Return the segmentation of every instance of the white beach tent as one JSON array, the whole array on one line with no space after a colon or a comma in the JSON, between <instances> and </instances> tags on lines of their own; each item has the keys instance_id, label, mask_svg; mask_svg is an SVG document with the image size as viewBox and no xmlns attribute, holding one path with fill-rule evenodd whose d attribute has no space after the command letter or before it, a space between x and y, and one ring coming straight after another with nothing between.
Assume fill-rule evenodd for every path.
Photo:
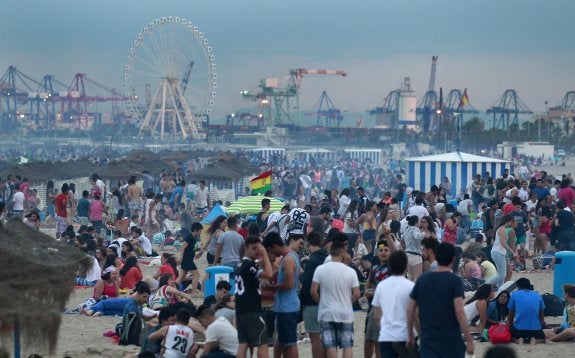
<instances>
[{"instance_id":1,"label":"white beach tent","mask_svg":"<svg viewBox=\"0 0 575 358\"><path fill-rule=\"evenodd\" d=\"M511 170L511 162L509 161L480 156L457 151L455 152L419 157L407 158L407 173L406 184L416 190L425 191L429 191L432 185L440 186L443 178L448 177L452 186L451 196L456 196L461 189L465 189L469 183L473 180L474 175L479 174L483 175L488 171L493 178L499 178L507 168Z\"/></svg>"}]
</instances>

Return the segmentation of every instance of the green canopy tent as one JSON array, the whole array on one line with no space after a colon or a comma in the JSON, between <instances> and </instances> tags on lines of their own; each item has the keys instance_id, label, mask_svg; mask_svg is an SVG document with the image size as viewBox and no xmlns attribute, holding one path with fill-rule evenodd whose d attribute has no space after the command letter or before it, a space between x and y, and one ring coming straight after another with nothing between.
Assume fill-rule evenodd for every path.
<instances>
[{"instance_id":1,"label":"green canopy tent","mask_svg":"<svg viewBox=\"0 0 575 358\"><path fill-rule=\"evenodd\" d=\"M261 211L261 200L267 197L261 196L245 196L247 197L242 197L237 200L229 207L225 211L229 214L243 214L247 215L256 214ZM279 211L285 204L284 202L276 198L267 198L270 199L270 208L269 212Z\"/></svg>"}]
</instances>

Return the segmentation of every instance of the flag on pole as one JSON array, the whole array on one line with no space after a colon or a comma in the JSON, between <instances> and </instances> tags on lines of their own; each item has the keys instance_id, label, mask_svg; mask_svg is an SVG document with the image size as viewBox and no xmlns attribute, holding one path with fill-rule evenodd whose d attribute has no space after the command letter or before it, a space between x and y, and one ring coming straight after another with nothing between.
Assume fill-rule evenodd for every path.
<instances>
[{"instance_id":1,"label":"flag on pole","mask_svg":"<svg viewBox=\"0 0 575 358\"><path fill-rule=\"evenodd\" d=\"M250 182L250 187L252 190L252 195L263 194L271 189L272 177L272 170L265 172L254 178Z\"/></svg>"},{"instance_id":2,"label":"flag on pole","mask_svg":"<svg viewBox=\"0 0 575 358\"><path fill-rule=\"evenodd\" d=\"M467 89L465 89L460 99L459 109L460 107L460 109L464 107L469 104L469 98L467 94Z\"/></svg>"}]
</instances>

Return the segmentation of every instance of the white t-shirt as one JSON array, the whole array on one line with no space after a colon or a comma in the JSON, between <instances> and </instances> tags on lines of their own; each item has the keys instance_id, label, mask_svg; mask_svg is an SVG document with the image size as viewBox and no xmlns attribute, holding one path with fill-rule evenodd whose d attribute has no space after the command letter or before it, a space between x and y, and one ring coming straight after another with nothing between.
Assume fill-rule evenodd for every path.
<instances>
[{"instance_id":1,"label":"white t-shirt","mask_svg":"<svg viewBox=\"0 0 575 358\"><path fill-rule=\"evenodd\" d=\"M104 197L106 193L105 190L105 183L100 179L98 179L95 183L99 190L102 196L103 197Z\"/></svg>"},{"instance_id":2,"label":"white t-shirt","mask_svg":"<svg viewBox=\"0 0 575 358\"><path fill-rule=\"evenodd\" d=\"M352 221L356 221L357 217L356 213L347 212L345 215L343 233L346 233L357 234L358 232L357 228L353 227L348 224L348 220Z\"/></svg>"},{"instance_id":3,"label":"white t-shirt","mask_svg":"<svg viewBox=\"0 0 575 358\"><path fill-rule=\"evenodd\" d=\"M415 205L410 208L409 209L409 214L413 215L417 215L419 218L420 219L425 216L429 216L429 212L428 211L424 206L419 205Z\"/></svg>"},{"instance_id":4,"label":"white t-shirt","mask_svg":"<svg viewBox=\"0 0 575 358\"><path fill-rule=\"evenodd\" d=\"M320 300L318 310L318 321L328 322L349 323L354 322L354 315L352 301L352 288L359 287L359 283L356 272L346 265L340 262L332 262L334 261L318 266L313 276L313 282L319 283Z\"/></svg>"},{"instance_id":5,"label":"white t-shirt","mask_svg":"<svg viewBox=\"0 0 575 358\"><path fill-rule=\"evenodd\" d=\"M206 186L202 191L201 187L197 187L195 199L196 201L196 206L199 208L206 208L208 205L207 199L208 195L208 189Z\"/></svg>"},{"instance_id":6,"label":"white t-shirt","mask_svg":"<svg viewBox=\"0 0 575 358\"><path fill-rule=\"evenodd\" d=\"M289 226L290 230L290 234L294 234L303 235L304 233L304 228L306 224L309 224L311 217L303 208L294 208L289 212L290 220Z\"/></svg>"},{"instance_id":7,"label":"white t-shirt","mask_svg":"<svg viewBox=\"0 0 575 358\"><path fill-rule=\"evenodd\" d=\"M20 191L18 191L14 193L13 198L12 200L14 204L13 206L13 210L22 211L24 210L24 206L25 194Z\"/></svg>"},{"instance_id":8,"label":"white t-shirt","mask_svg":"<svg viewBox=\"0 0 575 358\"><path fill-rule=\"evenodd\" d=\"M463 199L465 200L461 200L458 205L457 210L460 213L464 216L469 216L469 208L472 203L473 202L469 199Z\"/></svg>"},{"instance_id":9,"label":"white t-shirt","mask_svg":"<svg viewBox=\"0 0 575 358\"><path fill-rule=\"evenodd\" d=\"M526 207L527 212L532 211L530 210L536 208L538 201L537 199L535 202L532 202L532 200L529 200L525 202L526 206Z\"/></svg>"},{"instance_id":10,"label":"white t-shirt","mask_svg":"<svg viewBox=\"0 0 575 358\"><path fill-rule=\"evenodd\" d=\"M138 237L138 240L140 245L147 255L151 255L152 253L152 245L150 241L146 236L142 235L143 236Z\"/></svg>"},{"instance_id":11,"label":"white t-shirt","mask_svg":"<svg viewBox=\"0 0 575 358\"><path fill-rule=\"evenodd\" d=\"M229 322L225 317L219 317L211 324L207 327L204 333L205 335L205 343L212 342L217 343L218 347L224 351L228 353L233 355L237 355L239 345L237 335L237 331Z\"/></svg>"},{"instance_id":12,"label":"white t-shirt","mask_svg":"<svg viewBox=\"0 0 575 358\"><path fill-rule=\"evenodd\" d=\"M272 232L279 233L282 238L286 238L287 230L288 225L286 224L287 220L288 214L282 214L280 211L272 213L268 218L267 221L269 228L271 224L271 229L267 232ZM272 223L278 223L277 224Z\"/></svg>"},{"instance_id":13,"label":"white t-shirt","mask_svg":"<svg viewBox=\"0 0 575 358\"><path fill-rule=\"evenodd\" d=\"M407 341L408 337L407 315L406 313L409 300L409 296L414 286L413 282L401 276L393 275L384 280L379 282L376 288L372 302L373 306L381 308L382 314L380 325L380 331L378 341L383 342L396 342Z\"/></svg>"},{"instance_id":14,"label":"white t-shirt","mask_svg":"<svg viewBox=\"0 0 575 358\"><path fill-rule=\"evenodd\" d=\"M95 258L91 256L91 264L89 269L87 270L86 275L86 281L90 282L100 280L101 278L101 268L96 258Z\"/></svg>"}]
</instances>

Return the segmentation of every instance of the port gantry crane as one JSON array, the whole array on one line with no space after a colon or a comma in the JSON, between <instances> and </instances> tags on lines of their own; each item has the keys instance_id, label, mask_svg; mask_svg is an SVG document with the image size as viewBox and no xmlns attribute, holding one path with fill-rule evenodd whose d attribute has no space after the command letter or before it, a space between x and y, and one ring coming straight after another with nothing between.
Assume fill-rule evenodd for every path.
<instances>
[{"instance_id":1,"label":"port gantry crane","mask_svg":"<svg viewBox=\"0 0 575 358\"><path fill-rule=\"evenodd\" d=\"M436 111L439 106L439 102L437 94L435 91L435 87L436 69L438 57L434 55L432 58L432 62L428 89L424 95L419 101L417 105L416 112L418 116L418 121L424 133L426 133L431 129L438 129L439 124L437 118L438 117Z\"/></svg>"},{"instance_id":2,"label":"port gantry crane","mask_svg":"<svg viewBox=\"0 0 575 358\"><path fill-rule=\"evenodd\" d=\"M328 96L326 91L323 91L321 96L317 103L314 105L310 111L305 113L305 116L311 116L316 117L317 121L317 127L339 127L343 119L343 116L340 110L336 108L333 102L329 96Z\"/></svg>"},{"instance_id":3,"label":"port gantry crane","mask_svg":"<svg viewBox=\"0 0 575 358\"><path fill-rule=\"evenodd\" d=\"M91 79L85 73L77 73L70 84L66 85L55 79L54 75L46 74L39 82L13 66L9 66L7 71L0 78L0 110L1 128L13 128L17 120L30 119L35 121L37 125L42 124L47 128L55 128L58 119L62 122L74 122L79 130L85 127L91 103L100 102L113 102L113 115L119 114L119 108L116 103L120 101L125 101L129 98L119 96L115 90L106 87ZM58 115L56 105L60 103L60 109ZM102 95L95 95L102 91L106 92ZM100 114L91 113L97 117Z\"/></svg>"},{"instance_id":4,"label":"port gantry crane","mask_svg":"<svg viewBox=\"0 0 575 358\"><path fill-rule=\"evenodd\" d=\"M240 92L244 98L259 102L261 108L264 113L259 113L265 116L268 121L269 125L289 124L301 126L301 114L299 100L299 92L303 76L318 75L328 75L347 76L346 72L341 70L309 69L300 68L289 70L288 82L285 87L281 87L279 79L262 79L259 84L260 90L256 91L250 91L244 90Z\"/></svg>"},{"instance_id":5,"label":"port gantry crane","mask_svg":"<svg viewBox=\"0 0 575 358\"><path fill-rule=\"evenodd\" d=\"M494 105L491 108L487 109L487 113L493 115L492 127L505 130L509 133L509 126L518 124L518 114L534 114L519 97L514 89L507 89Z\"/></svg>"}]
</instances>

